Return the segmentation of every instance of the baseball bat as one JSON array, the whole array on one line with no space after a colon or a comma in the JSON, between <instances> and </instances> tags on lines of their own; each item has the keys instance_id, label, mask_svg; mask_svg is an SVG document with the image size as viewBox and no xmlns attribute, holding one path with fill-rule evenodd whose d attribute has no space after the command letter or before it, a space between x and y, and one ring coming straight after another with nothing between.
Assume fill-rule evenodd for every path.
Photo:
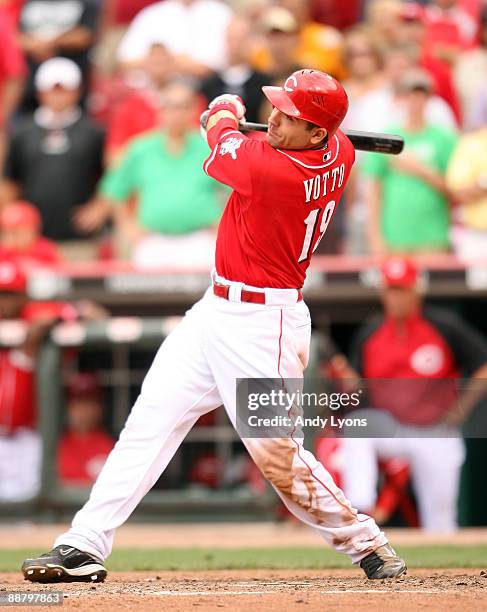
<instances>
[{"instance_id":1,"label":"baseball bat","mask_svg":"<svg viewBox=\"0 0 487 612\"><path fill-rule=\"evenodd\" d=\"M355 149L365 151L397 155L402 152L404 145L404 141L402 137L398 135L351 130L343 130L344 134L350 139ZM255 131L266 132L268 128L267 124L247 122L239 124L239 129L243 132ZM202 126L206 127L206 113L203 113L201 120Z\"/></svg>"},{"instance_id":2,"label":"baseball bat","mask_svg":"<svg viewBox=\"0 0 487 612\"><path fill-rule=\"evenodd\" d=\"M349 138L356 150L391 154L395 155L401 153L404 147L404 142L403 138L397 135L353 130L343 130L344 134ZM269 128L266 124L247 122L239 125L242 132L255 131L265 132Z\"/></svg>"}]
</instances>

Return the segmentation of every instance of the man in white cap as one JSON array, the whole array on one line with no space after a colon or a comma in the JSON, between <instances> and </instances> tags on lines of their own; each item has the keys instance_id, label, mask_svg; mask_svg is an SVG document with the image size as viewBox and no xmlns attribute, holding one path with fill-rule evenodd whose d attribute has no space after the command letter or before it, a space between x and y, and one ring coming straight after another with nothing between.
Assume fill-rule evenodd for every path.
<instances>
[{"instance_id":1,"label":"man in white cap","mask_svg":"<svg viewBox=\"0 0 487 612\"><path fill-rule=\"evenodd\" d=\"M70 59L58 57L47 60L39 68L35 76L35 86L40 105L31 119L19 126L10 139L5 163L2 190L4 204L17 199L27 200L37 207L41 215L44 235L56 241L67 241L80 240L103 226L107 214L101 203L94 199L96 185L102 170L104 132L86 116L78 105L82 78L80 68Z\"/></svg>"}]
</instances>

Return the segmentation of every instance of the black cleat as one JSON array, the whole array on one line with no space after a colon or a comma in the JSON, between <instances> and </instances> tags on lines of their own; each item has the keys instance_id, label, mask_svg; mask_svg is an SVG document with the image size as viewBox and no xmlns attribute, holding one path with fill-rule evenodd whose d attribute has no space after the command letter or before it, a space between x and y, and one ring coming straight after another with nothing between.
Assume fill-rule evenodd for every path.
<instances>
[{"instance_id":1,"label":"black cleat","mask_svg":"<svg viewBox=\"0 0 487 612\"><path fill-rule=\"evenodd\" d=\"M68 582L103 582L107 576L107 572L101 561L92 556L73 547L66 545L61 545L37 558L30 559L26 559L21 568L25 579L34 582L45 583Z\"/></svg>"},{"instance_id":2,"label":"black cleat","mask_svg":"<svg viewBox=\"0 0 487 612\"><path fill-rule=\"evenodd\" d=\"M378 579L395 578L405 574L407 569L405 562L398 556L389 543L381 546L360 561L360 565L369 579Z\"/></svg>"}]
</instances>

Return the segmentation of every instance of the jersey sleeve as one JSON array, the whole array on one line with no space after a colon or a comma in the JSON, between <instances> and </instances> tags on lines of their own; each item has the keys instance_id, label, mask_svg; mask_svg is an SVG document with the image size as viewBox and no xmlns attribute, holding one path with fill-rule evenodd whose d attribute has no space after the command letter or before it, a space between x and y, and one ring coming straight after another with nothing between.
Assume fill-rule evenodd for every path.
<instances>
[{"instance_id":1,"label":"jersey sleeve","mask_svg":"<svg viewBox=\"0 0 487 612\"><path fill-rule=\"evenodd\" d=\"M208 132L208 141L212 150L210 155L204 162L203 169L207 175L232 188L242 195L248 197L252 194L253 180L254 173L259 173L258 167L265 159L262 151L264 143L249 138L242 133L235 129L235 122L226 118L221 120Z\"/></svg>"}]
</instances>

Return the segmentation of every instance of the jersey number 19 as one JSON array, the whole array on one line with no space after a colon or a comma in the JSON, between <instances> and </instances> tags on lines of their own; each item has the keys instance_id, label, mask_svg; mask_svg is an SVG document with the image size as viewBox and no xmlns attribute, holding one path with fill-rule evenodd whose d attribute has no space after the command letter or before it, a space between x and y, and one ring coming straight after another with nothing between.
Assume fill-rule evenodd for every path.
<instances>
[{"instance_id":1,"label":"jersey number 19","mask_svg":"<svg viewBox=\"0 0 487 612\"><path fill-rule=\"evenodd\" d=\"M309 252L320 211L323 209L316 209L311 211L304 221L306 227L306 231L302 248L298 263L299 263L305 260L310 256ZM336 202L332 199L323 210L320 227L320 234L314 245L311 255L315 251L325 232L331 220L335 207Z\"/></svg>"}]
</instances>

